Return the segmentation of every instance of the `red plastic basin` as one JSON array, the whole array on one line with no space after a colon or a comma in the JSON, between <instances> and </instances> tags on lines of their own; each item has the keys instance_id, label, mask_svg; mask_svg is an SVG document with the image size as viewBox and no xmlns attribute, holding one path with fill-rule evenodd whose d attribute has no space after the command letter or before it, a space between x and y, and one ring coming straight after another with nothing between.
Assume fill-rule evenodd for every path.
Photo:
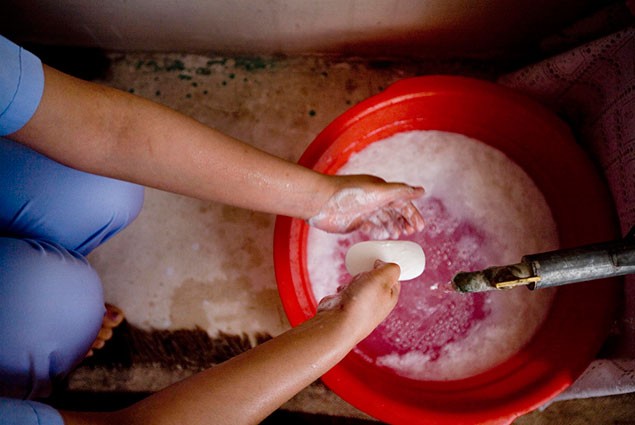
<instances>
[{"instance_id":1,"label":"red plastic basin","mask_svg":"<svg viewBox=\"0 0 635 425\"><path fill-rule=\"evenodd\" d=\"M307 148L299 163L324 173L333 174L348 160L349 156L374 142L400 132L415 130L439 130L459 133L481 141L503 152L525 170L545 196L557 224L562 248L613 239L619 235L610 196L594 165L576 143L568 127L546 108L510 90L492 83L461 77L427 76L403 80L355 106L334 120ZM325 384L341 397L361 410L383 421L398 424L458 424L509 423L515 418L540 406L568 387L592 361L606 336L615 312L620 280L612 279L560 287L544 324L528 345L506 362L479 375L456 381L431 382L411 380L372 365L352 353L322 377ZM276 222L274 240L274 260L278 287L285 311L292 326L296 326L315 314L317 303L314 297L306 266L306 245L308 226L304 221L280 216Z\"/></svg>"}]
</instances>

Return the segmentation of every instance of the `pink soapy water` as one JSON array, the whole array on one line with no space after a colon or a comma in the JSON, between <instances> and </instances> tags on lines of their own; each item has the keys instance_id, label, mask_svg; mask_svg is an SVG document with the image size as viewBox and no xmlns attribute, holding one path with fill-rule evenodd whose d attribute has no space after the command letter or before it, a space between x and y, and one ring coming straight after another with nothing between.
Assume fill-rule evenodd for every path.
<instances>
[{"instance_id":1,"label":"pink soapy water","mask_svg":"<svg viewBox=\"0 0 635 425\"><path fill-rule=\"evenodd\" d=\"M556 292L547 290L528 291L524 288L475 294L461 294L452 290L450 281L459 271L471 271L518 261L526 253L546 251L557 248L557 230L548 206L539 190L522 170L506 156L481 142L453 133L416 131L398 134L379 143L374 143L352 157L339 172L353 174L368 173L377 175L388 181L403 181L426 187L428 193L414 202L426 221L426 229L405 239L420 243L426 254L426 270L419 278L402 282L400 299L394 310L378 328L353 350L371 365L410 379L440 381L461 379L487 371L511 358L531 340L548 314ZM337 286L346 285L352 278L345 270L345 255L353 244L369 238L361 232L338 236L312 230L309 234L307 265L316 299L335 293ZM420 158L426 165L422 166L412 158Z\"/></svg>"},{"instance_id":2,"label":"pink soapy water","mask_svg":"<svg viewBox=\"0 0 635 425\"><path fill-rule=\"evenodd\" d=\"M384 322L368 337L357 346L356 351L371 362L382 356L394 354L402 355L413 352L423 355L430 361L438 360L445 345L461 341L481 321L491 314L486 302L487 293L463 294L453 292L449 283L456 272L483 268L488 265L483 254L487 244L487 237L471 222L451 216L440 199L430 197L420 202L418 206L428 223L424 231L403 239L420 243L426 254L426 268L423 274L417 278L402 283L400 298L397 306ZM368 238L359 234L339 241L337 250L334 254L341 262L351 244ZM340 284L351 280L343 265L338 279Z\"/></svg>"}]
</instances>

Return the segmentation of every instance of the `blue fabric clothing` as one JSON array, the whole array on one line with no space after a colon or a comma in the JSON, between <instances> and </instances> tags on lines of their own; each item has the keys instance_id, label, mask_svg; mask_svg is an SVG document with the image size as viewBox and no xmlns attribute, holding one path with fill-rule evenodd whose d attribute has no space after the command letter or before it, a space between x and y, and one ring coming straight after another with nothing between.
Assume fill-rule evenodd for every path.
<instances>
[{"instance_id":1,"label":"blue fabric clothing","mask_svg":"<svg viewBox=\"0 0 635 425\"><path fill-rule=\"evenodd\" d=\"M56 379L62 378L81 361L94 341L101 326L104 310L103 289L98 275L85 258L87 254L132 222L140 212L143 202L143 188L136 185L75 170L60 164L16 142L0 137L0 396L22 399L46 397ZM22 128L32 117L40 102L44 84L42 64L36 57L0 36L0 134L10 134ZM39 424L60 424L62 419L56 411L31 401L0 399L0 423Z\"/></svg>"},{"instance_id":2,"label":"blue fabric clothing","mask_svg":"<svg viewBox=\"0 0 635 425\"><path fill-rule=\"evenodd\" d=\"M95 340L100 328L105 310L101 282L95 271L82 256L54 243L32 239L0 238L0 263L3 275L0 281L0 354L0 395L24 399L48 396L55 381L61 379L81 361Z\"/></svg>"},{"instance_id":3,"label":"blue fabric clothing","mask_svg":"<svg viewBox=\"0 0 635 425\"><path fill-rule=\"evenodd\" d=\"M63 420L59 413L51 407L41 403L33 401L21 401L13 399L5 398L0 397L0 425L25 425L29 424L40 425L63 425Z\"/></svg>"},{"instance_id":4,"label":"blue fabric clothing","mask_svg":"<svg viewBox=\"0 0 635 425\"><path fill-rule=\"evenodd\" d=\"M3 195L0 201L0 234L41 239L55 242L82 255L86 255L99 245L107 240L133 220L140 210L143 200L143 190L140 186L75 170L60 164L18 143L0 138L0 191Z\"/></svg>"},{"instance_id":5,"label":"blue fabric clothing","mask_svg":"<svg viewBox=\"0 0 635 425\"><path fill-rule=\"evenodd\" d=\"M8 135L20 129L31 118L40 102L44 85L44 76L41 61L31 53L23 49L0 35L0 136Z\"/></svg>"},{"instance_id":6,"label":"blue fabric clothing","mask_svg":"<svg viewBox=\"0 0 635 425\"><path fill-rule=\"evenodd\" d=\"M103 291L99 277L83 256L129 224L139 214L143 201L143 187L74 170L49 159L18 143L0 138L0 226L0 308L0 395L24 398L42 397L48 394L54 381L66 375L85 355L99 331L104 311Z\"/></svg>"}]
</instances>

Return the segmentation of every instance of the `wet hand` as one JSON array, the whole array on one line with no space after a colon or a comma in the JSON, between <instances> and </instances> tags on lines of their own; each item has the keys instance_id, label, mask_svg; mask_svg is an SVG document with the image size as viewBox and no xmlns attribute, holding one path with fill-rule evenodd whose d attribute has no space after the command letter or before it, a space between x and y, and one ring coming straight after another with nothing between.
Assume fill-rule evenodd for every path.
<instances>
[{"instance_id":1,"label":"wet hand","mask_svg":"<svg viewBox=\"0 0 635 425\"><path fill-rule=\"evenodd\" d=\"M362 273L354 277L350 284L340 287L337 293L323 298L318 305L318 313L342 313L344 317L351 320L352 326L348 329L360 331L360 340L369 334L384 320L397 304L400 291L400 283L398 279L400 272L399 266L393 263L384 263L378 260L375 264L375 268L371 271Z\"/></svg>"},{"instance_id":2,"label":"wet hand","mask_svg":"<svg viewBox=\"0 0 635 425\"><path fill-rule=\"evenodd\" d=\"M310 225L330 233L346 233L356 230L360 230L366 233L373 239L396 239L401 235L408 235L422 230L424 226L424 219L411 201L423 195L424 189L420 187L414 187L399 183L388 183L379 178L366 175L349 175L345 176L333 176L337 189L321 208L319 212L307 221Z\"/></svg>"}]
</instances>

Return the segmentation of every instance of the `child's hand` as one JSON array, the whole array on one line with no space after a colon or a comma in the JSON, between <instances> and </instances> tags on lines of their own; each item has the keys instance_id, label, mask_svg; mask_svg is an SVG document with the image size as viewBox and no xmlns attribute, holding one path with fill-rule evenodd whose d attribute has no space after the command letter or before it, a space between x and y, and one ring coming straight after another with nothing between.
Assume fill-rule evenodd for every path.
<instances>
[{"instance_id":1,"label":"child's hand","mask_svg":"<svg viewBox=\"0 0 635 425\"><path fill-rule=\"evenodd\" d=\"M331 233L346 233L359 229L365 232L373 239L384 239L391 238L396 239L403 234L408 235L422 230L424 226L424 220L412 201L423 195L424 189L420 187L413 187L399 183L387 183L380 178L364 175L333 176L337 189L321 208L319 212L308 220L309 225Z\"/></svg>"},{"instance_id":2,"label":"child's hand","mask_svg":"<svg viewBox=\"0 0 635 425\"><path fill-rule=\"evenodd\" d=\"M318 314L322 312L330 312L343 313L345 318L351 320L352 326L348 329L360 331L359 340L363 339L375 329L388 315L393 309L397 303L400 291L400 283L398 279L400 272L399 265L391 263L383 263L377 259L374 270L362 273L354 277L350 284L339 288L337 293L323 298L318 305Z\"/></svg>"}]
</instances>

